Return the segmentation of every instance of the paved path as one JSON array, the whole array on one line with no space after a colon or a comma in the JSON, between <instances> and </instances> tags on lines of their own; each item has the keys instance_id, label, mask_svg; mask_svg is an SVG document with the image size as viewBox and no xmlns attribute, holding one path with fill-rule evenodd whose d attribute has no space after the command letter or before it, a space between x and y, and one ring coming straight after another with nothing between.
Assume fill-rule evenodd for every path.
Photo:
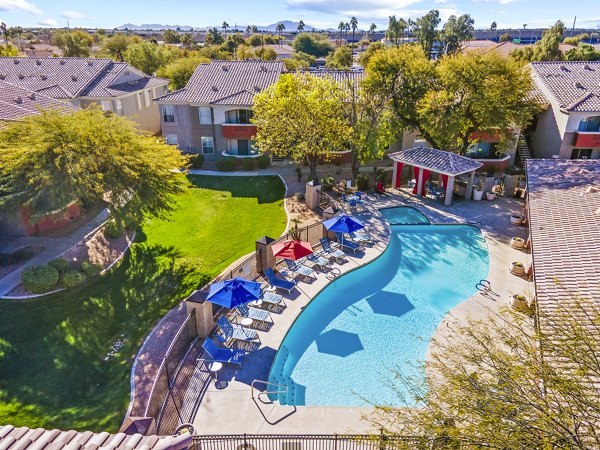
<instances>
[{"instance_id":1,"label":"paved path","mask_svg":"<svg viewBox=\"0 0 600 450\"><path fill-rule=\"evenodd\" d=\"M108 210L104 209L94 218L80 228L69 235L62 237L50 238L52 237L35 237L31 236L19 237L2 237L0 247L0 252L9 253L27 246L43 246L44 250L26 263L4 277L0 279L0 298L6 295L20 284L21 280L21 274L25 268L36 265L45 264L50 261L57 258L74 246L106 221L109 215Z\"/></svg>"}]
</instances>

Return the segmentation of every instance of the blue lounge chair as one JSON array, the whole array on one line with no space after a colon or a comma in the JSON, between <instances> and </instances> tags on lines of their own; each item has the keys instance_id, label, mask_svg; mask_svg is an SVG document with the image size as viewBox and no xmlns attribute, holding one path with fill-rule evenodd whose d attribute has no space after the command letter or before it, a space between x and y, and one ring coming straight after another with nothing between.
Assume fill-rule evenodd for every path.
<instances>
[{"instance_id":1,"label":"blue lounge chair","mask_svg":"<svg viewBox=\"0 0 600 450\"><path fill-rule=\"evenodd\" d=\"M239 326L240 325L232 324L224 315L218 319L217 323L219 328L221 332L221 340L226 344L232 341L240 341L249 342L257 340L260 342L258 334L255 330L250 329Z\"/></svg>"},{"instance_id":2,"label":"blue lounge chair","mask_svg":"<svg viewBox=\"0 0 600 450\"><path fill-rule=\"evenodd\" d=\"M266 278L268 283L272 286L279 289L285 290L289 293L296 287L296 283L288 280L277 277L271 268L267 268L264 272Z\"/></svg>"},{"instance_id":3,"label":"blue lounge chair","mask_svg":"<svg viewBox=\"0 0 600 450\"><path fill-rule=\"evenodd\" d=\"M271 318L270 314L268 311L256 309L250 307L246 304L241 304L236 308L241 317L247 318L261 322L265 322Z\"/></svg>"},{"instance_id":4,"label":"blue lounge chair","mask_svg":"<svg viewBox=\"0 0 600 450\"><path fill-rule=\"evenodd\" d=\"M281 306L286 306L284 298L282 295L271 292L263 292L261 297L262 305L269 309L275 309Z\"/></svg>"},{"instance_id":5,"label":"blue lounge chair","mask_svg":"<svg viewBox=\"0 0 600 450\"><path fill-rule=\"evenodd\" d=\"M297 262L290 259L285 258L284 260L289 270L305 278L316 278L314 274L314 270Z\"/></svg>"},{"instance_id":6,"label":"blue lounge chair","mask_svg":"<svg viewBox=\"0 0 600 450\"><path fill-rule=\"evenodd\" d=\"M344 247L350 250L354 253L358 250L362 249L361 245L349 239L344 239L343 234L341 233L336 233L337 238L342 247Z\"/></svg>"},{"instance_id":7,"label":"blue lounge chair","mask_svg":"<svg viewBox=\"0 0 600 450\"><path fill-rule=\"evenodd\" d=\"M372 239L369 234L365 232L361 229L360 231L349 233L349 235L352 241L356 242L358 244L368 244L372 243Z\"/></svg>"},{"instance_id":8,"label":"blue lounge chair","mask_svg":"<svg viewBox=\"0 0 600 450\"><path fill-rule=\"evenodd\" d=\"M324 258L323 257L313 253L307 256L306 259L312 263L321 270L322 270L328 265L330 261L328 259Z\"/></svg>"},{"instance_id":9,"label":"blue lounge chair","mask_svg":"<svg viewBox=\"0 0 600 450\"><path fill-rule=\"evenodd\" d=\"M325 255L336 260L341 261L345 260L347 256L346 253L338 249L334 249L331 243L328 238L325 237L320 239L320 242Z\"/></svg>"},{"instance_id":10,"label":"blue lounge chair","mask_svg":"<svg viewBox=\"0 0 600 450\"><path fill-rule=\"evenodd\" d=\"M209 338L206 338L201 346L212 359L212 361L232 364L237 366L241 366L241 363L246 354L244 350L237 349L221 348L217 347L213 341ZM200 360L208 362L209 360L204 359L200 358Z\"/></svg>"}]
</instances>

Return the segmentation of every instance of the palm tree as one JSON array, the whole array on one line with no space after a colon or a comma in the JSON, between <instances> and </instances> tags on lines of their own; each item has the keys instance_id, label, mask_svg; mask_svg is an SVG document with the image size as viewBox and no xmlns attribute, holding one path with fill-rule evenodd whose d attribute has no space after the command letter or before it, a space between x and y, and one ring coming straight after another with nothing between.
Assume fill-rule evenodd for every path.
<instances>
[{"instance_id":1,"label":"palm tree","mask_svg":"<svg viewBox=\"0 0 600 450\"><path fill-rule=\"evenodd\" d=\"M402 18L400 18L398 22L398 28L399 34L403 37L405 37L406 32L409 26L408 22L407 22Z\"/></svg>"},{"instance_id":2,"label":"palm tree","mask_svg":"<svg viewBox=\"0 0 600 450\"><path fill-rule=\"evenodd\" d=\"M343 45L343 35L345 28L345 24L344 22L340 22L338 26L338 28L340 31L340 45Z\"/></svg>"},{"instance_id":3,"label":"palm tree","mask_svg":"<svg viewBox=\"0 0 600 450\"><path fill-rule=\"evenodd\" d=\"M346 22L344 26L344 30L346 34L346 41L348 40L347 37L349 32L351 28L349 22Z\"/></svg>"},{"instance_id":4,"label":"palm tree","mask_svg":"<svg viewBox=\"0 0 600 450\"><path fill-rule=\"evenodd\" d=\"M285 31L285 26L282 22L278 23L276 27L276 31L278 32L279 38L279 44L281 47L282 33L284 29Z\"/></svg>"},{"instance_id":5,"label":"palm tree","mask_svg":"<svg viewBox=\"0 0 600 450\"><path fill-rule=\"evenodd\" d=\"M354 43L355 39L355 32L358 26L358 21L356 17L354 16L353 16L350 21L350 25L352 30L352 43Z\"/></svg>"},{"instance_id":6,"label":"palm tree","mask_svg":"<svg viewBox=\"0 0 600 450\"><path fill-rule=\"evenodd\" d=\"M257 26L255 25L254 24L251 28L252 33L258 33L258 31L259 31Z\"/></svg>"},{"instance_id":7,"label":"palm tree","mask_svg":"<svg viewBox=\"0 0 600 450\"><path fill-rule=\"evenodd\" d=\"M303 32L305 28L305 24L304 24L303 20L300 20L298 24L297 29L298 33L302 33Z\"/></svg>"},{"instance_id":8,"label":"palm tree","mask_svg":"<svg viewBox=\"0 0 600 450\"><path fill-rule=\"evenodd\" d=\"M224 32L224 38L228 37L227 36L227 30L230 26L229 25L226 21L223 21L222 26L222 28Z\"/></svg>"},{"instance_id":9,"label":"palm tree","mask_svg":"<svg viewBox=\"0 0 600 450\"><path fill-rule=\"evenodd\" d=\"M377 27L375 23L372 23L369 28L369 32L371 33L371 42L373 39L374 33Z\"/></svg>"},{"instance_id":10,"label":"palm tree","mask_svg":"<svg viewBox=\"0 0 600 450\"><path fill-rule=\"evenodd\" d=\"M252 31L252 28L249 24L246 28L246 32L249 36Z\"/></svg>"}]
</instances>

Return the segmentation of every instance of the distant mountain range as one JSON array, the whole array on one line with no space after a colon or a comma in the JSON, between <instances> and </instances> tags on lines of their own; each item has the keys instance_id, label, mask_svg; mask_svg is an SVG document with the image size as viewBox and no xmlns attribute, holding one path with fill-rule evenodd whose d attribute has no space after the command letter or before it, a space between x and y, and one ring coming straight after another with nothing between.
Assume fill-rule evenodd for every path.
<instances>
[{"instance_id":1,"label":"distant mountain range","mask_svg":"<svg viewBox=\"0 0 600 450\"><path fill-rule=\"evenodd\" d=\"M115 28L118 30L157 30L178 30L182 31L199 30L213 28L213 26L197 27L186 25L174 25L152 24L144 24L138 25L127 23ZM258 26L259 30L268 31L276 31L277 24L282 23L285 27L285 31L296 31L299 23L293 21L286 20L277 22L267 26ZM236 24L230 24L231 28L237 27L240 30L245 30L248 25ZM314 27L305 24L304 31L316 31ZM215 27L220 30L221 28L221 24Z\"/></svg>"}]
</instances>

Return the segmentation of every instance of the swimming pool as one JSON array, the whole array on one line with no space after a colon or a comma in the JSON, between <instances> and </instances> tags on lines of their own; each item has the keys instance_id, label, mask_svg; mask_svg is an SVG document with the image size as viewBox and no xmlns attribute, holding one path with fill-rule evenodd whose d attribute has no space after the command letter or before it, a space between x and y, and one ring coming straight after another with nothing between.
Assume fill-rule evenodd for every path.
<instances>
[{"instance_id":1,"label":"swimming pool","mask_svg":"<svg viewBox=\"0 0 600 450\"><path fill-rule=\"evenodd\" d=\"M407 206L402 206L400 207L396 207L381 209L380 211L383 217L392 225L426 224L430 224L429 219L415 208Z\"/></svg>"},{"instance_id":2,"label":"swimming pool","mask_svg":"<svg viewBox=\"0 0 600 450\"><path fill-rule=\"evenodd\" d=\"M390 245L379 259L332 282L304 309L288 332L277 354L270 373L269 381L287 385L288 392L274 397L282 404L336 406L362 406L370 403L393 405L399 404L397 395L390 383L392 377L391 368L398 367L401 371L425 377L414 363L424 360L428 344L436 327L449 310L476 292L475 283L487 276L489 263L487 246L479 230L469 225L393 225Z\"/></svg>"}]
</instances>

